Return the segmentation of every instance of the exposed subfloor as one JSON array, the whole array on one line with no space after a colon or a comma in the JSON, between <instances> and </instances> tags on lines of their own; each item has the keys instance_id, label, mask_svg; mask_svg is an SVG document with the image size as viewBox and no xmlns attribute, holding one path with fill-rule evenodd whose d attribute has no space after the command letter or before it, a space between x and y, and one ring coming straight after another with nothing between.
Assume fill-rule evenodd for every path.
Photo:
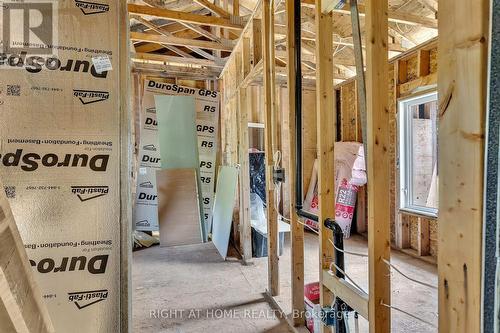
<instances>
[{"instance_id":1,"label":"exposed subfloor","mask_svg":"<svg viewBox=\"0 0 500 333\"><path fill-rule=\"evenodd\" d=\"M167 248L154 247L134 252L132 269L133 285L133 332L149 333L232 332L244 333L257 332L290 332L285 321L271 306L262 293L267 289L267 258L253 258L253 265L243 266L235 258L223 261L212 243L198 245ZM392 305L407 311L428 322L437 325L437 291L410 281L393 270L391 274L392 288ZM433 265L393 250L391 262L409 276L433 285L437 285L437 268ZM287 313L291 312L290 303L290 251L289 240L287 236L284 253L280 258L280 295L275 298L280 307ZM305 233L305 283L318 281L318 244L317 235ZM425 333L438 331L431 326L394 310L392 310L392 332L411 333ZM363 289L368 291L368 258L346 255L346 272ZM367 241L357 235L346 241L346 249L363 253L367 252ZM360 318L360 332L367 332L367 322ZM354 327L351 317L351 332L354 332Z\"/></svg>"}]
</instances>

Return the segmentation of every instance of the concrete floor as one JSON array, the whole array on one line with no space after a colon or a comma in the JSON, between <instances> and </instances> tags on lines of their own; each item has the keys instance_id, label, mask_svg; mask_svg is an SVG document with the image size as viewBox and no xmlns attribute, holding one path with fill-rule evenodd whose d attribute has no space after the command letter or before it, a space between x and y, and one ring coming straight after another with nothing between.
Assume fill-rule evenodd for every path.
<instances>
[{"instance_id":1,"label":"concrete floor","mask_svg":"<svg viewBox=\"0 0 500 333\"><path fill-rule=\"evenodd\" d=\"M132 272L133 282L133 331L148 333L183 333L198 332L211 333L290 332L282 316L271 307L262 294L267 289L267 258L254 258L253 265L243 266L235 259L222 260L212 244L166 248L155 247L134 252ZM437 291L414 283L393 272L391 276L392 286L392 305L412 313L422 319L437 325ZM437 285L437 270L435 266L398 252L392 252L392 263L408 275L431 284ZM287 237L284 254L280 258L280 282L281 294L274 299L286 313L291 312L290 303L290 256L289 241ZM305 243L305 283L318 281L318 245L317 236L306 232ZM438 332L434 327L392 310L392 332L411 333L423 333ZM368 289L367 258L346 255L346 271L364 290ZM367 253L366 241L357 235L346 241L346 249ZM360 318L360 332L367 332L367 322Z\"/></svg>"}]
</instances>

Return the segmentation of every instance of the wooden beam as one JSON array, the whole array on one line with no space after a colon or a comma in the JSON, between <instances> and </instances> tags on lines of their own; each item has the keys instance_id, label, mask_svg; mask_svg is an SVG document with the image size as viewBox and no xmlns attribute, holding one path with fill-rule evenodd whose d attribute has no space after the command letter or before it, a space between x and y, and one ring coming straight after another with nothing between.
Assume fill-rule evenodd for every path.
<instances>
[{"instance_id":1,"label":"wooden beam","mask_svg":"<svg viewBox=\"0 0 500 333\"><path fill-rule=\"evenodd\" d=\"M406 82L400 85L399 86L399 96L403 97L409 95L413 93L419 88L427 86L435 85L437 83L437 79L438 77L437 73L433 73L426 76L416 78L416 79Z\"/></svg>"},{"instance_id":2,"label":"wooden beam","mask_svg":"<svg viewBox=\"0 0 500 333\"><path fill-rule=\"evenodd\" d=\"M232 48L219 43L212 42L192 39L181 38L173 36L155 35L146 33L132 32L130 34L130 40L146 42L150 42L154 43L172 45L188 47L192 47L204 49L217 50L226 51L231 52Z\"/></svg>"},{"instance_id":3,"label":"wooden beam","mask_svg":"<svg viewBox=\"0 0 500 333\"><path fill-rule=\"evenodd\" d=\"M417 252L419 256L428 256L430 253L430 232L429 219L422 217L418 217L417 222L418 223L417 228L418 235L417 238Z\"/></svg>"},{"instance_id":4,"label":"wooden beam","mask_svg":"<svg viewBox=\"0 0 500 333\"><path fill-rule=\"evenodd\" d=\"M417 55L418 64L417 62L418 76L421 77L426 76L430 74L430 51L428 50L423 49L418 51L418 57Z\"/></svg>"},{"instance_id":5,"label":"wooden beam","mask_svg":"<svg viewBox=\"0 0 500 333\"><path fill-rule=\"evenodd\" d=\"M294 66L294 62L296 46L294 38L295 32L294 18L295 14L293 1L288 0L286 3L287 25L287 50L286 54L287 66L288 112L283 116L287 118L289 139L288 140L288 174L287 181L288 185L291 233L291 297L292 313L298 313L292 318L294 326L298 326L303 325L304 321L304 238L304 227L298 220L295 207L296 187L295 179L296 169L295 165L296 161L296 125L295 116L296 112L295 95L297 89L302 89L302 87L297 87L295 83L296 72Z\"/></svg>"},{"instance_id":6,"label":"wooden beam","mask_svg":"<svg viewBox=\"0 0 500 333\"><path fill-rule=\"evenodd\" d=\"M422 26L428 28L437 29L438 23L437 19L421 16L416 15L400 11L388 10L388 18L389 22L402 23L402 24ZM331 11L342 14L350 15L350 8L348 4L345 5L341 8L333 8L334 0L325 0L323 11L326 12ZM302 0L302 5L311 7L314 6L314 0ZM358 4L359 8L360 16L362 17L366 15L366 10L365 6Z\"/></svg>"},{"instance_id":7,"label":"wooden beam","mask_svg":"<svg viewBox=\"0 0 500 333\"><path fill-rule=\"evenodd\" d=\"M225 18L201 15L196 14L165 9L146 6L132 4L128 4L128 9L130 14L136 14L155 17L166 19L179 22L183 22L195 24L219 27L238 31L244 29L240 24L236 24Z\"/></svg>"},{"instance_id":8,"label":"wooden beam","mask_svg":"<svg viewBox=\"0 0 500 333\"><path fill-rule=\"evenodd\" d=\"M273 18L271 14L271 7L274 0L263 0L262 7L262 31L263 65L265 129L265 147L266 169L266 187L267 209L267 221L268 261L268 277L269 293L273 296L278 295L280 287L279 274L278 239L278 227L277 214L275 202L275 195L273 179L274 153L274 144L273 140L274 136L275 108L275 70L273 32Z\"/></svg>"},{"instance_id":9,"label":"wooden beam","mask_svg":"<svg viewBox=\"0 0 500 333\"><path fill-rule=\"evenodd\" d=\"M437 15L438 9L437 1L431 0L416 0L420 3L425 7L432 11L435 15Z\"/></svg>"},{"instance_id":10,"label":"wooden beam","mask_svg":"<svg viewBox=\"0 0 500 333\"><path fill-rule=\"evenodd\" d=\"M240 15L240 7L239 0L232 0L233 14L234 17L239 17Z\"/></svg>"},{"instance_id":11,"label":"wooden beam","mask_svg":"<svg viewBox=\"0 0 500 333\"><path fill-rule=\"evenodd\" d=\"M317 34L316 53L316 88L317 136L318 158L318 188L319 206L318 215L320 262L318 271L329 270L334 258L334 253L331 241L332 232L324 226L324 221L328 218L335 218L335 182L334 177L335 173L334 154L334 147L336 132L336 106L334 93L333 58L333 16L331 12L326 14L321 11L323 0L316 0L316 30ZM325 306L331 306L333 299L333 293L324 285L323 274L320 274L320 305ZM326 327L322 325L321 332L327 332Z\"/></svg>"},{"instance_id":12,"label":"wooden beam","mask_svg":"<svg viewBox=\"0 0 500 333\"><path fill-rule=\"evenodd\" d=\"M200 26L196 25L190 23L180 22L180 24L204 37L208 38L216 42L221 43L222 43L223 39L208 31L204 29ZM224 40L224 41L229 42L229 40Z\"/></svg>"},{"instance_id":13,"label":"wooden beam","mask_svg":"<svg viewBox=\"0 0 500 333\"><path fill-rule=\"evenodd\" d=\"M251 101L248 97L248 88L239 88L238 91L238 127L238 147L240 170L239 184L240 188L240 193L239 197L240 201L240 209L239 213L240 221L239 225L240 241L240 247L244 263L247 264L252 260L252 243L251 232L250 209L250 180L249 176L250 172L249 161L249 141L248 118L248 114L251 109Z\"/></svg>"},{"instance_id":14,"label":"wooden beam","mask_svg":"<svg viewBox=\"0 0 500 333\"><path fill-rule=\"evenodd\" d=\"M409 50L398 43L393 43L388 41L389 51L400 52L405 52ZM317 38L315 34L316 33L308 32L302 34L302 40L310 42L315 42ZM276 37L282 37L286 36L287 32L285 26L276 26ZM343 46L354 47L354 42L337 41L333 41L333 44ZM362 47L365 48L365 44L362 44ZM310 44L309 47L313 47Z\"/></svg>"},{"instance_id":15,"label":"wooden beam","mask_svg":"<svg viewBox=\"0 0 500 333\"><path fill-rule=\"evenodd\" d=\"M387 18L388 0L368 0L366 8L366 38L369 42L366 49L367 65L367 121L368 193L368 236L369 258L369 321L370 333L389 333L391 329L391 310L382 304L391 305L390 270L384 261L390 261L390 164L390 119L388 101L388 86L389 82L387 41L388 37L388 22Z\"/></svg>"},{"instance_id":16,"label":"wooden beam","mask_svg":"<svg viewBox=\"0 0 500 333\"><path fill-rule=\"evenodd\" d=\"M193 58L188 58L166 55L150 53L135 52L130 55L131 59L138 62L151 61L167 63L173 63L187 65L196 65L210 67L215 67L222 68L224 64L216 62L212 60Z\"/></svg>"},{"instance_id":17,"label":"wooden beam","mask_svg":"<svg viewBox=\"0 0 500 333\"><path fill-rule=\"evenodd\" d=\"M358 289L351 284L347 283L344 279L341 279L332 274L330 270L323 270L322 273L325 286L327 286L329 290L332 290L336 297L340 298L356 311L363 317L368 320L369 316L368 315L369 311L368 300L368 294Z\"/></svg>"},{"instance_id":18,"label":"wooden beam","mask_svg":"<svg viewBox=\"0 0 500 333\"><path fill-rule=\"evenodd\" d=\"M220 17L228 19L230 18L230 13L215 4L214 4L207 0L192 0L207 9L211 12L219 16Z\"/></svg>"},{"instance_id":19,"label":"wooden beam","mask_svg":"<svg viewBox=\"0 0 500 333\"><path fill-rule=\"evenodd\" d=\"M490 0L469 1L463 0L440 0L439 35L438 45L439 147L439 199L438 234L439 318L439 332L481 332L481 286L483 215L484 149L488 61L489 21L490 15L489 10Z\"/></svg>"},{"instance_id":20,"label":"wooden beam","mask_svg":"<svg viewBox=\"0 0 500 333\"><path fill-rule=\"evenodd\" d=\"M145 63L135 63L135 71L152 72L162 72L172 76L178 75L179 76L193 76L209 78L213 78L219 75L220 71L212 69L202 68L197 68L182 66L168 65Z\"/></svg>"},{"instance_id":21,"label":"wooden beam","mask_svg":"<svg viewBox=\"0 0 500 333\"><path fill-rule=\"evenodd\" d=\"M367 112L366 99L366 85L364 63L362 45L361 27L360 26L358 6L357 0L351 0L351 24L353 35L354 50L356 67L356 84L358 112L361 120L363 149L365 154L365 165L366 167L367 147L367 120L366 116Z\"/></svg>"},{"instance_id":22,"label":"wooden beam","mask_svg":"<svg viewBox=\"0 0 500 333\"><path fill-rule=\"evenodd\" d=\"M168 38L171 37L177 37L170 33L165 31L161 28L139 16L134 18L150 29L159 34ZM215 57L207 52L197 47L190 46L186 46L187 48L196 53L210 60L215 60ZM174 46L168 46L170 45L161 44L166 48L180 55L185 57L190 58L191 56L183 51ZM185 22L181 24L186 24ZM201 31L202 30L200 26ZM197 29L192 29L195 30Z\"/></svg>"}]
</instances>

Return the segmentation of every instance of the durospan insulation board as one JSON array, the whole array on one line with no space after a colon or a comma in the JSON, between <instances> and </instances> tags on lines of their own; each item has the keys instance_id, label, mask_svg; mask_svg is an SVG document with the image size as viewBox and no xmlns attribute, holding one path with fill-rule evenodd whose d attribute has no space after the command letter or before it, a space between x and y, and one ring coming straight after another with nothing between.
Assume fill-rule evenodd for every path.
<instances>
[{"instance_id":1,"label":"durospan insulation board","mask_svg":"<svg viewBox=\"0 0 500 333\"><path fill-rule=\"evenodd\" d=\"M102 333L120 332L120 230L121 226L120 183L120 86L119 41L120 9L118 1L51 0L40 2L0 2L0 24L2 28L0 58L0 175L32 267L57 332Z\"/></svg>"},{"instance_id":2,"label":"durospan insulation board","mask_svg":"<svg viewBox=\"0 0 500 333\"><path fill-rule=\"evenodd\" d=\"M134 222L137 230L152 231L158 231L157 195L155 171L161 168L161 163L155 100L154 95L186 95L195 97L196 123L200 168L201 189L203 198L203 216L206 227L210 225L212 217L212 210L214 194L214 184L219 112L219 92L202 89L198 89L160 82L151 79L146 81L145 79L140 118L141 125L140 130L139 167L137 181L137 190Z\"/></svg>"}]
</instances>

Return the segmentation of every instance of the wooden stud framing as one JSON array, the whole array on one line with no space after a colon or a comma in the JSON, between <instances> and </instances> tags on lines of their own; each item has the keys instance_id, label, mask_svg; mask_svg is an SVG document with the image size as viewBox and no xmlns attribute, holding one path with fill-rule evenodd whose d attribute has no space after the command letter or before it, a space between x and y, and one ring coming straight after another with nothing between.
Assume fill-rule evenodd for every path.
<instances>
[{"instance_id":1,"label":"wooden stud framing","mask_svg":"<svg viewBox=\"0 0 500 333\"><path fill-rule=\"evenodd\" d=\"M396 195L395 212L395 230L396 246L400 249L405 249L410 248L411 244L410 235L410 225L407 217L402 215L399 211L400 202L399 201L399 195ZM400 85L402 82L406 82L407 70L407 62L404 60L397 60L394 64L394 85L393 90L395 101L400 97ZM396 164L395 176L396 174L395 185L396 190L400 188L399 172L400 172L399 168ZM400 156L399 145L395 147L397 155Z\"/></svg>"},{"instance_id":2,"label":"wooden stud framing","mask_svg":"<svg viewBox=\"0 0 500 333\"><path fill-rule=\"evenodd\" d=\"M279 295L279 274L278 239L278 230L277 213L275 203L275 193L273 180L274 150L274 145L273 140L274 136L275 107L275 82L274 77L275 73L274 50L273 25L271 11L273 0L264 0L262 4L262 20L263 72L264 88L265 132L266 184L267 219L268 255L268 275L269 293L273 296Z\"/></svg>"},{"instance_id":3,"label":"wooden stud framing","mask_svg":"<svg viewBox=\"0 0 500 333\"><path fill-rule=\"evenodd\" d=\"M250 101L248 98L248 88L240 88L238 91L238 99L239 131L238 129L239 142L238 149L239 153L240 175L239 183L240 187L240 193L239 197L240 201L240 210L239 214L240 220L239 226L240 236L241 251L244 263L247 264L251 261L252 255L251 226L250 217L250 178L249 157L248 153L249 149L248 116Z\"/></svg>"},{"instance_id":4,"label":"wooden stud framing","mask_svg":"<svg viewBox=\"0 0 500 333\"><path fill-rule=\"evenodd\" d=\"M293 37L295 33L295 28L293 20L294 8L293 0L287 0L286 5L288 38L287 39L287 77L288 99L288 111L286 116L288 125L289 142L287 179L290 202L289 206L290 213L291 235L291 293L292 313L302 314L304 310L304 229L303 225L299 223L297 215L295 211L295 200L296 186L295 179L296 169L295 164L296 158L295 143L296 145L295 128L295 90L303 87L296 87L295 82L294 54L296 45ZM296 326L303 325L304 319L302 315L293 316L293 324Z\"/></svg>"},{"instance_id":5,"label":"wooden stud framing","mask_svg":"<svg viewBox=\"0 0 500 333\"><path fill-rule=\"evenodd\" d=\"M418 51L418 75L419 77L423 77L429 75L430 71L430 63L429 65L430 59L430 51L428 50L423 49Z\"/></svg>"},{"instance_id":6,"label":"wooden stud framing","mask_svg":"<svg viewBox=\"0 0 500 333\"><path fill-rule=\"evenodd\" d=\"M371 333L390 333L391 321L390 309L381 304L390 305L391 297L389 268L383 260L390 260L390 159L389 146L390 142L389 129L388 92L388 51L387 47L388 31L388 0L368 0L366 7L366 38L368 42L366 51L367 61L367 111L368 198L368 240L369 262L369 327Z\"/></svg>"},{"instance_id":7,"label":"wooden stud framing","mask_svg":"<svg viewBox=\"0 0 500 333\"><path fill-rule=\"evenodd\" d=\"M316 0L316 29L317 33L316 54L317 64L316 62L317 130L318 162L318 186L319 208L318 212L319 224L320 271L329 270L334 256L333 247L330 242L332 238L332 232L323 225L326 218L335 218L335 205L334 168L334 146L336 134L336 107L333 83L333 16L332 12L326 13L321 12L322 0ZM323 283L323 274L320 274L320 305L325 306L330 306L333 300L333 294ZM321 331L325 332L327 328L323 326Z\"/></svg>"},{"instance_id":8,"label":"wooden stud framing","mask_svg":"<svg viewBox=\"0 0 500 333\"><path fill-rule=\"evenodd\" d=\"M417 251L419 256L425 256L429 255L430 251L430 240L429 236L430 230L429 219L423 218L424 217L420 217L417 219L418 223L418 236L417 241L418 239Z\"/></svg>"},{"instance_id":9,"label":"wooden stud framing","mask_svg":"<svg viewBox=\"0 0 500 333\"><path fill-rule=\"evenodd\" d=\"M482 253L484 138L486 109L489 8L490 0L469 1L463 0L440 0L439 7L441 12L439 24L439 35L446 37L438 39L439 146L439 205L438 230L439 332L454 332L458 333L481 332L481 271Z\"/></svg>"}]
</instances>

